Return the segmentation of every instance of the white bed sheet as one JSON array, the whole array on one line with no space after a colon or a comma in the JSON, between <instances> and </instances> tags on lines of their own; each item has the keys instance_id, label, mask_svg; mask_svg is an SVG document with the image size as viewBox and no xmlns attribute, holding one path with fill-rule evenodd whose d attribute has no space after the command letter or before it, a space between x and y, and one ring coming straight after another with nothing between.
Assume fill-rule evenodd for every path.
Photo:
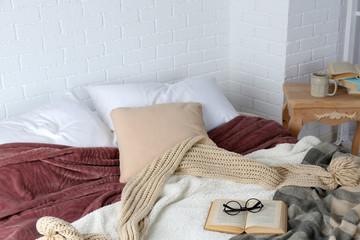
<instances>
[{"instance_id":1,"label":"white bed sheet","mask_svg":"<svg viewBox=\"0 0 360 240\"><path fill-rule=\"evenodd\" d=\"M210 205L212 200L220 198L238 199L245 200L252 197L260 199L271 199L276 191L268 190L256 184L243 184L230 181L200 178L191 176L172 176L165 184L157 202L149 216L150 222L149 230L145 238L151 240L157 240L170 239L174 240L191 239L199 239L218 240L231 238L234 235L223 233L203 230L204 225ZM317 137L308 136L303 138L296 144L281 144L272 149L264 150L260 150L246 155L268 165L284 163L300 163L309 149L321 142ZM99 233L110 237L114 240L119 239L117 235L116 228L120 216L119 214L120 202L101 208L87 215L73 223L74 227L83 233L89 232L94 233Z\"/></svg>"}]
</instances>

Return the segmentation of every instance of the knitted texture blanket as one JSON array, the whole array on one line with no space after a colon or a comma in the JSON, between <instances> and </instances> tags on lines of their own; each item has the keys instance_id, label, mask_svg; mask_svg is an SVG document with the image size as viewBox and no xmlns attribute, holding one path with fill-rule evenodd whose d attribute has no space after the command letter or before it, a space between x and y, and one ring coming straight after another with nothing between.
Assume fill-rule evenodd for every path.
<instances>
[{"instance_id":1,"label":"knitted texture blanket","mask_svg":"<svg viewBox=\"0 0 360 240\"><path fill-rule=\"evenodd\" d=\"M98 234L87 233L83 234L79 233L71 224L61 219L54 217L46 216L48 217L43 217L38 220L36 224L36 227L39 233L45 236L40 237L35 240L112 240L105 236Z\"/></svg>"},{"instance_id":2,"label":"knitted texture blanket","mask_svg":"<svg viewBox=\"0 0 360 240\"><path fill-rule=\"evenodd\" d=\"M136 240L142 238L146 233L149 221L148 216L157 199L157 197L165 181L173 174L185 174L202 177L231 180L243 183L255 183L270 189L277 189L286 186L318 187L324 189L334 189L339 185L355 186L359 181L360 166L352 160L344 161L341 159L332 161L327 170L318 166L285 164L272 166L267 166L238 154L217 147L210 139L203 137L196 137L194 138L185 140L154 161L136 177L128 182L123 191L122 196L122 203L120 211L121 217L118 226L118 233L121 240Z\"/></svg>"}]
</instances>

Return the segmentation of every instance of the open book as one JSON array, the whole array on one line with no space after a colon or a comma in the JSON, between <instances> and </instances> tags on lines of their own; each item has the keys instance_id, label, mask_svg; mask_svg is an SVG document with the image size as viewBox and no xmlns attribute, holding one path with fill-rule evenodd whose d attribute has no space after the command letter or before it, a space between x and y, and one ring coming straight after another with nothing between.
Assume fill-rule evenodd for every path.
<instances>
[{"instance_id":1,"label":"open book","mask_svg":"<svg viewBox=\"0 0 360 240\"><path fill-rule=\"evenodd\" d=\"M341 62L335 62L329 63L327 71L331 76L331 78L335 80L339 79L348 78L359 77L360 73L360 64L353 65L349 62L339 61Z\"/></svg>"},{"instance_id":2,"label":"open book","mask_svg":"<svg viewBox=\"0 0 360 240\"><path fill-rule=\"evenodd\" d=\"M229 215L223 211L223 204L224 204L231 200L223 199L217 199L212 202L210 207L208 216L205 224L204 229L208 230L238 234L246 233L247 234L283 234L287 232L287 206L284 202L275 200L261 200L264 206L259 212L255 213L247 211L243 211L236 215ZM245 201L237 201L243 206L245 206Z\"/></svg>"}]
</instances>

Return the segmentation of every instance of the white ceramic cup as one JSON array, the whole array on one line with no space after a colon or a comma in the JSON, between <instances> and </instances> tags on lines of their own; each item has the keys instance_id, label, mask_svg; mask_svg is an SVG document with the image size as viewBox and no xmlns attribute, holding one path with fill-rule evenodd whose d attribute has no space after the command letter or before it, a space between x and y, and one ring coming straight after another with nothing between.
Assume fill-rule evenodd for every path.
<instances>
[{"instance_id":1,"label":"white ceramic cup","mask_svg":"<svg viewBox=\"0 0 360 240\"><path fill-rule=\"evenodd\" d=\"M329 75L324 72L316 72L311 74L311 95L314 97L322 97L331 96L335 95L335 94L337 90L337 84L335 80L331 79L329 79ZM329 89L329 83L333 83L335 85L333 93L328 93Z\"/></svg>"}]
</instances>

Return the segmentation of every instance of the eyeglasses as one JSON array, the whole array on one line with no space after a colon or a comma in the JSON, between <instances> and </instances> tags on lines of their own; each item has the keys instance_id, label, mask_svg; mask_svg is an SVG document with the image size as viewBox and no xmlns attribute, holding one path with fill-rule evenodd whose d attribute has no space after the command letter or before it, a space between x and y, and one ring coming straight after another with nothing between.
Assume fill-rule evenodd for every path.
<instances>
[{"instance_id":1,"label":"eyeglasses","mask_svg":"<svg viewBox=\"0 0 360 240\"><path fill-rule=\"evenodd\" d=\"M223 209L225 213L226 213L229 215L236 215L240 213L242 211L248 211L252 213L256 213L260 211L264 206L261 202L261 201L255 198L251 198L247 200L244 207L242 207L240 203L236 201L233 200L228 202L225 204L223 204L224 209Z\"/></svg>"}]
</instances>

